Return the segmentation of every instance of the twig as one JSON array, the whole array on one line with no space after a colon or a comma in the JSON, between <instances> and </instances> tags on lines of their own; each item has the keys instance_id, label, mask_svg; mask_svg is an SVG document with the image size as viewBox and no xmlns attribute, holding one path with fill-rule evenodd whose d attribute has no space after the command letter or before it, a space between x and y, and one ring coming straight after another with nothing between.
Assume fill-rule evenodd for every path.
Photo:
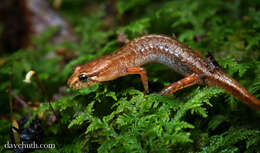
<instances>
[{"instance_id":1,"label":"twig","mask_svg":"<svg viewBox=\"0 0 260 153\"><path fill-rule=\"evenodd\" d=\"M40 79L35 71L30 71L26 74L26 78L25 78L24 82L29 83L31 82L31 77L34 76L36 80L36 82L38 86L41 90L42 92L45 96L49 104L50 112L51 110L58 121L59 121L59 117L58 116L54 110L51 104L51 99L45 87L42 83Z\"/></svg>"},{"instance_id":2,"label":"twig","mask_svg":"<svg viewBox=\"0 0 260 153\"><path fill-rule=\"evenodd\" d=\"M51 104L51 100L49 95L45 87L42 83L37 74L36 72L34 76L36 79L36 81L38 85L48 101L50 110L52 111L55 116L58 121L59 119L59 118L55 111L54 110Z\"/></svg>"},{"instance_id":3,"label":"twig","mask_svg":"<svg viewBox=\"0 0 260 153\"><path fill-rule=\"evenodd\" d=\"M20 134L15 130L12 129L16 128L19 129L19 125L14 115L13 110L13 105L12 90L12 75L10 76L9 85L9 102L11 115L12 131L13 132L14 140L16 144L20 144L21 143L20 138Z\"/></svg>"},{"instance_id":4,"label":"twig","mask_svg":"<svg viewBox=\"0 0 260 153\"><path fill-rule=\"evenodd\" d=\"M18 96L13 93L15 92L11 92L12 95L15 99L16 100L20 103L21 103L21 104L24 108L28 108L28 104L21 98Z\"/></svg>"},{"instance_id":5,"label":"twig","mask_svg":"<svg viewBox=\"0 0 260 153\"><path fill-rule=\"evenodd\" d=\"M45 87L42 83L40 79L36 73L35 71L31 71L29 72L28 72L24 81L27 82L31 83L30 82L30 78L33 76L35 77L37 84L45 96L48 101L50 110L52 111L58 122L60 124L62 128L65 132L66 133L68 133L67 128L65 128L65 127L60 120L58 116L54 110L51 104L51 99Z\"/></svg>"}]
</instances>

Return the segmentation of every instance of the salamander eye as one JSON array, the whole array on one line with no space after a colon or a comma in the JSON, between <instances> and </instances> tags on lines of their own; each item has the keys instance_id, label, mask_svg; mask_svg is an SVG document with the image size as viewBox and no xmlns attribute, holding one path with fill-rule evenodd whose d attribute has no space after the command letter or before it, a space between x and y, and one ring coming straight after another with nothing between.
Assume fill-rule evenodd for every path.
<instances>
[{"instance_id":1,"label":"salamander eye","mask_svg":"<svg viewBox=\"0 0 260 153\"><path fill-rule=\"evenodd\" d=\"M86 74L82 74L79 76L79 80L82 82L86 82L90 79L89 78Z\"/></svg>"}]
</instances>

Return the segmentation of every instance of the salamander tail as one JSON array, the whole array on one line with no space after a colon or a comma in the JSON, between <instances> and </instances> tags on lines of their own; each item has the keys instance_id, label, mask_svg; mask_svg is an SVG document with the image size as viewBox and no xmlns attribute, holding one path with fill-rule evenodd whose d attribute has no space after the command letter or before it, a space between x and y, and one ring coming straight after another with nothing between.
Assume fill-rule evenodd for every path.
<instances>
[{"instance_id":1,"label":"salamander tail","mask_svg":"<svg viewBox=\"0 0 260 153\"><path fill-rule=\"evenodd\" d=\"M209 86L214 86L222 88L229 93L244 103L255 109L260 110L260 100L258 99L247 91L244 87L237 82L237 81L227 74L226 74L220 70L218 72L214 74L212 80L209 82L213 83Z\"/></svg>"}]
</instances>

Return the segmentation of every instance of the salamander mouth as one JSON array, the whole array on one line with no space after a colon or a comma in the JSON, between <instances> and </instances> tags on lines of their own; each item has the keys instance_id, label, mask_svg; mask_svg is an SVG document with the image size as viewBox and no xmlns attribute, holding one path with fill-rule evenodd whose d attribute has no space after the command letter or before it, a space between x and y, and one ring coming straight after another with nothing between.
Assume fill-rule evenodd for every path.
<instances>
[{"instance_id":1,"label":"salamander mouth","mask_svg":"<svg viewBox=\"0 0 260 153\"><path fill-rule=\"evenodd\" d=\"M68 87L74 90L78 90L78 89L82 88L82 83L80 83L78 79L73 77L69 78L69 80L67 82Z\"/></svg>"},{"instance_id":2,"label":"salamander mouth","mask_svg":"<svg viewBox=\"0 0 260 153\"><path fill-rule=\"evenodd\" d=\"M90 80L87 82L81 82L78 78L72 77L67 81L67 83L68 87L74 90L79 90L77 89L85 88L93 84L94 84L96 83Z\"/></svg>"},{"instance_id":3,"label":"salamander mouth","mask_svg":"<svg viewBox=\"0 0 260 153\"><path fill-rule=\"evenodd\" d=\"M78 82L73 83L69 84L68 83L69 88L70 88L74 90L79 90L79 89L88 87L89 85L85 83L82 83L78 81Z\"/></svg>"},{"instance_id":4,"label":"salamander mouth","mask_svg":"<svg viewBox=\"0 0 260 153\"><path fill-rule=\"evenodd\" d=\"M83 88L83 86L78 83L74 83L76 84L70 84L69 87L70 88L74 90L77 90Z\"/></svg>"}]
</instances>

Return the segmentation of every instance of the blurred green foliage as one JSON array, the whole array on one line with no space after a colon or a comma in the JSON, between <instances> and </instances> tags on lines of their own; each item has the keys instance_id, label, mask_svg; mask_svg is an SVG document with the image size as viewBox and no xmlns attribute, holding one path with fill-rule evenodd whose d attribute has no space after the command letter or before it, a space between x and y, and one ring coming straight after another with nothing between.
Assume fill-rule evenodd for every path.
<instances>
[{"instance_id":1,"label":"blurred green foliage","mask_svg":"<svg viewBox=\"0 0 260 153\"><path fill-rule=\"evenodd\" d=\"M209 50L213 53L223 70L236 79L258 98L260 97L260 3L256 0L232 0L228 1L222 0L217 1L191 0L158 1L148 0L142 1L134 0L130 1L114 0L115 13L111 13L105 8L110 7L107 1L63 0L60 12L72 23L76 33L81 39L80 43L65 42L58 45L50 45L49 38L57 31L55 27L48 30L40 37L33 39L33 47L19 50L10 55L1 55L0 60L7 60L0 65L0 100L1 114L9 115L8 89L10 80L13 86L12 90L16 95L20 95L27 101L40 101L43 105L33 114L34 118L39 111L51 114L47 101L34 80L31 85L23 82L26 73L30 70L35 70L51 96L58 93L60 88L66 86L66 81L71 73L74 66L113 52L121 46L116 40L118 33L123 32L131 39L147 33L163 33L169 35L175 34L178 40L191 47L200 50L205 56ZM199 86L194 86L180 91L170 96L164 97L153 94L144 95L140 79L134 75L99 84L77 91L73 91L67 88L58 100L52 102L54 108L61 118L59 124L47 125L46 119L42 119L45 135L42 143L56 143L56 149L37 150L33 152L49 152L98 152L102 153L135 152L141 153L152 152L174 152L233 153L244 152L251 153L260 151L260 112L250 108L226 93L222 89ZM166 85L179 79L180 75L173 72L169 74L170 70L160 65L149 65L147 69L152 92L158 91ZM61 56L48 56L56 49L65 48L71 52L79 56L63 66ZM9 124L5 119L0 119L0 151L4 150L3 146L9 139ZM18 118L25 114L26 111L15 113ZM105 20L109 16L114 19L109 21Z\"/></svg>"}]
</instances>

